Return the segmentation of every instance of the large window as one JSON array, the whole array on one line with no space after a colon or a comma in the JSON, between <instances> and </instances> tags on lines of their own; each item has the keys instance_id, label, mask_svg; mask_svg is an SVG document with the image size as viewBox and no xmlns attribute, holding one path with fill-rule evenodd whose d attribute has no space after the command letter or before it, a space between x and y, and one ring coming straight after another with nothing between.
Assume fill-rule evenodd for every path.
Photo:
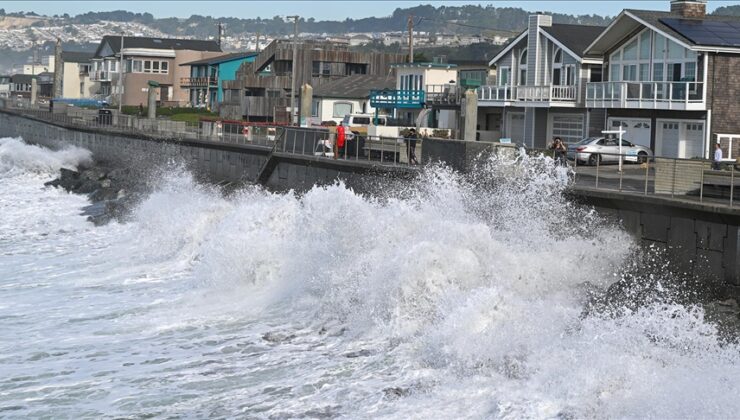
<instances>
[{"instance_id":1,"label":"large window","mask_svg":"<svg viewBox=\"0 0 740 420\"><path fill-rule=\"evenodd\" d=\"M498 71L499 83L500 86L509 85L510 83L510 68L508 67L500 67Z\"/></svg>"},{"instance_id":2,"label":"large window","mask_svg":"<svg viewBox=\"0 0 740 420\"><path fill-rule=\"evenodd\" d=\"M169 63L166 61L152 60L148 60L128 59L126 65L126 72L142 73L168 74Z\"/></svg>"},{"instance_id":3,"label":"large window","mask_svg":"<svg viewBox=\"0 0 740 420\"><path fill-rule=\"evenodd\" d=\"M648 29L645 29L609 56L609 81L654 81L658 82L665 81L697 81L698 55L694 52L687 49L665 37ZM662 90L662 85L657 87Z\"/></svg>"},{"instance_id":4,"label":"large window","mask_svg":"<svg viewBox=\"0 0 740 420\"><path fill-rule=\"evenodd\" d=\"M415 75L405 75L401 76L401 83L400 90L424 90L423 79L423 75Z\"/></svg>"},{"instance_id":5,"label":"large window","mask_svg":"<svg viewBox=\"0 0 740 420\"><path fill-rule=\"evenodd\" d=\"M520 54L519 61L519 76L518 85L526 85L527 80L528 50L524 49Z\"/></svg>"},{"instance_id":6,"label":"large window","mask_svg":"<svg viewBox=\"0 0 740 420\"><path fill-rule=\"evenodd\" d=\"M717 134L717 140L723 153L723 160L734 160L740 157L740 134L733 135L727 134ZM710 151L710 153L714 154L714 145L712 144Z\"/></svg>"},{"instance_id":7,"label":"large window","mask_svg":"<svg viewBox=\"0 0 740 420\"><path fill-rule=\"evenodd\" d=\"M335 102L333 106L333 118L343 118L344 116L352 113L352 104L344 102Z\"/></svg>"}]
</instances>

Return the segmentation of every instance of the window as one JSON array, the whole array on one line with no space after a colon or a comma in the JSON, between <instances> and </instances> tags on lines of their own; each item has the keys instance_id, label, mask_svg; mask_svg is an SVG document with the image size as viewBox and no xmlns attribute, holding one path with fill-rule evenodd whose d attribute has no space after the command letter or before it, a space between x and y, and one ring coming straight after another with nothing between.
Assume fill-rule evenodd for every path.
<instances>
[{"instance_id":1,"label":"window","mask_svg":"<svg viewBox=\"0 0 740 420\"><path fill-rule=\"evenodd\" d=\"M333 104L333 118L343 118L344 116L352 113L352 104L344 102L337 102Z\"/></svg>"},{"instance_id":2,"label":"window","mask_svg":"<svg viewBox=\"0 0 740 420\"><path fill-rule=\"evenodd\" d=\"M519 76L518 85L526 85L527 81L527 67L528 59L527 55L529 50L525 49L520 53L519 64Z\"/></svg>"},{"instance_id":3,"label":"window","mask_svg":"<svg viewBox=\"0 0 740 420\"><path fill-rule=\"evenodd\" d=\"M649 60L651 52L651 38L650 36L651 32L645 32L644 36L640 37L639 56L639 60Z\"/></svg>"},{"instance_id":4,"label":"window","mask_svg":"<svg viewBox=\"0 0 740 420\"><path fill-rule=\"evenodd\" d=\"M153 61L152 64L152 72L155 73L159 73L160 63L159 61Z\"/></svg>"},{"instance_id":5,"label":"window","mask_svg":"<svg viewBox=\"0 0 740 420\"><path fill-rule=\"evenodd\" d=\"M575 85L575 77L576 71L575 66L571 65L569 65L565 67L564 84L568 86L572 86Z\"/></svg>"},{"instance_id":6,"label":"window","mask_svg":"<svg viewBox=\"0 0 740 420\"><path fill-rule=\"evenodd\" d=\"M510 83L510 68L508 67L501 67L499 70L499 85L503 86L505 85L509 85Z\"/></svg>"},{"instance_id":7,"label":"window","mask_svg":"<svg viewBox=\"0 0 740 420\"><path fill-rule=\"evenodd\" d=\"M625 61L636 60L637 58L637 40L635 39L624 47L622 60Z\"/></svg>"},{"instance_id":8,"label":"window","mask_svg":"<svg viewBox=\"0 0 740 420\"><path fill-rule=\"evenodd\" d=\"M312 107L311 116L314 117L319 117L319 112L320 100L316 99L314 99L312 103Z\"/></svg>"},{"instance_id":9,"label":"window","mask_svg":"<svg viewBox=\"0 0 740 420\"><path fill-rule=\"evenodd\" d=\"M734 160L740 157L740 134L733 135L717 134L717 140L723 153L723 160ZM712 144L712 149L714 146Z\"/></svg>"},{"instance_id":10,"label":"window","mask_svg":"<svg viewBox=\"0 0 740 420\"><path fill-rule=\"evenodd\" d=\"M149 73L151 73L151 61L147 60L143 62L144 66L144 72Z\"/></svg>"},{"instance_id":11,"label":"window","mask_svg":"<svg viewBox=\"0 0 740 420\"><path fill-rule=\"evenodd\" d=\"M633 64L634 65L624 65L623 68L623 73L622 80L625 81L636 81L637 79L637 66Z\"/></svg>"},{"instance_id":12,"label":"window","mask_svg":"<svg viewBox=\"0 0 740 420\"><path fill-rule=\"evenodd\" d=\"M161 73L166 74L168 73L168 62L164 61L162 61L160 67Z\"/></svg>"},{"instance_id":13,"label":"window","mask_svg":"<svg viewBox=\"0 0 740 420\"><path fill-rule=\"evenodd\" d=\"M562 74L563 58L561 49L557 49L554 55L553 61L552 80L552 85L562 85Z\"/></svg>"}]
</instances>

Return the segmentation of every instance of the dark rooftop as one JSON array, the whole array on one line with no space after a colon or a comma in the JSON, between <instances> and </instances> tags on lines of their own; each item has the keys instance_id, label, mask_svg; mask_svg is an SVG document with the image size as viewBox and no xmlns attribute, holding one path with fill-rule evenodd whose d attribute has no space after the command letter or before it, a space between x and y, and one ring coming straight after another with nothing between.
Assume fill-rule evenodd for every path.
<instances>
[{"instance_id":1,"label":"dark rooftop","mask_svg":"<svg viewBox=\"0 0 740 420\"><path fill-rule=\"evenodd\" d=\"M124 37L124 48L138 48L159 49L186 50L216 52L221 52L221 49L216 41L169 38L130 37L129 37ZM99 46L94 56L99 56L102 47L107 43L116 55L120 50L121 44L121 37L108 35L103 37Z\"/></svg>"},{"instance_id":2,"label":"dark rooftop","mask_svg":"<svg viewBox=\"0 0 740 420\"><path fill-rule=\"evenodd\" d=\"M316 87L313 92L313 97L338 98L367 98L370 94L370 90L395 89L396 81L395 77L391 76L352 75L333 81L324 83Z\"/></svg>"},{"instance_id":3,"label":"dark rooftop","mask_svg":"<svg viewBox=\"0 0 740 420\"><path fill-rule=\"evenodd\" d=\"M542 27L542 29L552 36L574 53L582 57L587 47L604 31L605 27L570 24L554 24L549 27Z\"/></svg>"},{"instance_id":4,"label":"dark rooftop","mask_svg":"<svg viewBox=\"0 0 740 420\"><path fill-rule=\"evenodd\" d=\"M11 76L12 83L31 84L34 77L33 75L25 74L16 74Z\"/></svg>"},{"instance_id":5,"label":"dark rooftop","mask_svg":"<svg viewBox=\"0 0 740 420\"><path fill-rule=\"evenodd\" d=\"M89 63L92 57L94 57L94 53L89 52L67 51L62 51L62 61L66 63L66 62L73 63Z\"/></svg>"},{"instance_id":6,"label":"dark rooftop","mask_svg":"<svg viewBox=\"0 0 740 420\"><path fill-rule=\"evenodd\" d=\"M663 22L662 19L685 19L684 17L677 13L658 11L641 10L631 9L626 9L625 12L628 12L643 20L663 32L669 34L682 41L690 45L698 45L683 34ZM691 19L691 20L715 22L740 22L740 17L736 16L707 15L701 19Z\"/></svg>"}]
</instances>

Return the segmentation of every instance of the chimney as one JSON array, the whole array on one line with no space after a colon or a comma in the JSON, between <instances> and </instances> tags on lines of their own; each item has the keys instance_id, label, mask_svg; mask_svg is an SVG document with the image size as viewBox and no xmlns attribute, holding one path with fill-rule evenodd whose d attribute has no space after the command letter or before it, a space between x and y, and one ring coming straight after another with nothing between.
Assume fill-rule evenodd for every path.
<instances>
[{"instance_id":1,"label":"chimney","mask_svg":"<svg viewBox=\"0 0 740 420\"><path fill-rule=\"evenodd\" d=\"M678 14L683 18L696 19L703 19L706 15L706 0L671 0L671 13Z\"/></svg>"}]
</instances>

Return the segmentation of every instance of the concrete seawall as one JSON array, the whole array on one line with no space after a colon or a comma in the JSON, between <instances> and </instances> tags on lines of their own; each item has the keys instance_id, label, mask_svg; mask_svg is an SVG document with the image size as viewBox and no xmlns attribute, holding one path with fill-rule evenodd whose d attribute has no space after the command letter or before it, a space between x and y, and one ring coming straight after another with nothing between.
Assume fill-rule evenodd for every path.
<instances>
[{"instance_id":1,"label":"concrete seawall","mask_svg":"<svg viewBox=\"0 0 740 420\"><path fill-rule=\"evenodd\" d=\"M200 140L155 137L144 134L115 134L103 129L93 129L69 128L59 124L0 110L0 136L11 137L21 137L27 142L55 149L70 145L86 148L92 152L95 160L106 162L111 165L135 168L145 171L172 163L181 164L201 178L214 182L260 183L272 189L280 191L289 190L304 191L317 184L329 184L341 179L348 186L360 192L368 191L381 179L406 179L414 176L417 172L412 168L386 168L371 162L350 162L339 160L320 159L312 156L299 156L287 153L273 153L270 147Z\"/></svg>"},{"instance_id":2,"label":"concrete seawall","mask_svg":"<svg viewBox=\"0 0 740 420\"><path fill-rule=\"evenodd\" d=\"M95 159L118 165L146 170L172 162L182 164L198 176L213 182L231 182L260 183L275 191L305 191L315 185L334 183L338 179L357 192L377 192L379 187L415 177L417 172L415 168L380 165L374 162L334 160L274 151L269 147L198 140L170 139L139 134L115 134L99 129L71 129L62 125L0 110L0 136L19 136L29 142L56 149L68 144L86 148L92 152ZM576 187L570 193L572 199L595 208L602 214L614 219L644 244L665 248L674 269L697 276L723 295L740 297L740 211L736 209L656 196L645 197L639 195ZM484 144L443 141L425 141L423 161L450 159L452 166L462 171L470 170L472 158L486 148Z\"/></svg>"}]
</instances>

